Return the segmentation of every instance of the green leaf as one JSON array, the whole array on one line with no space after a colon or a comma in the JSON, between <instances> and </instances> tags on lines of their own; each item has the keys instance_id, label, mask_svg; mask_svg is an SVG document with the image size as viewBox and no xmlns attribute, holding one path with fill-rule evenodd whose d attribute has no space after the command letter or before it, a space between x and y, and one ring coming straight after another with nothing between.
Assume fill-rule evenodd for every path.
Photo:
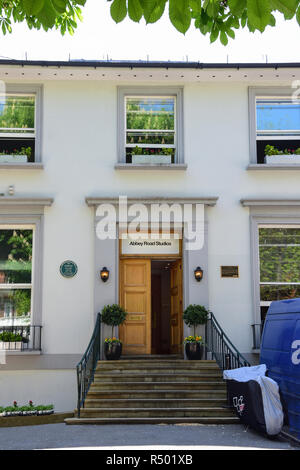
<instances>
[{"instance_id":1,"label":"green leaf","mask_svg":"<svg viewBox=\"0 0 300 470\"><path fill-rule=\"evenodd\" d=\"M271 5L272 9L277 10L284 14L285 18L285 19L289 19L293 18L296 12L299 2L298 0L271 0Z\"/></svg>"},{"instance_id":2,"label":"green leaf","mask_svg":"<svg viewBox=\"0 0 300 470\"><path fill-rule=\"evenodd\" d=\"M300 25L300 5L296 13L296 18L299 25Z\"/></svg>"},{"instance_id":3,"label":"green leaf","mask_svg":"<svg viewBox=\"0 0 300 470\"><path fill-rule=\"evenodd\" d=\"M247 7L247 0L228 0L228 5L233 15L235 15L239 17L241 17L241 16Z\"/></svg>"},{"instance_id":4,"label":"green leaf","mask_svg":"<svg viewBox=\"0 0 300 470\"><path fill-rule=\"evenodd\" d=\"M55 23L57 15L57 13L52 4L51 0L44 0L44 5L41 11L37 14L36 15L38 19L41 23L43 27L45 30L49 29L53 27Z\"/></svg>"},{"instance_id":5,"label":"green leaf","mask_svg":"<svg viewBox=\"0 0 300 470\"><path fill-rule=\"evenodd\" d=\"M221 42L225 47L228 43L228 38L225 32L223 31L221 31L220 36L220 40Z\"/></svg>"},{"instance_id":6,"label":"green leaf","mask_svg":"<svg viewBox=\"0 0 300 470\"><path fill-rule=\"evenodd\" d=\"M110 8L110 12L113 19L116 23L123 21L127 14L127 11L126 0L114 0Z\"/></svg>"},{"instance_id":7,"label":"green leaf","mask_svg":"<svg viewBox=\"0 0 300 470\"><path fill-rule=\"evenodd\" d=\"M191 14L189 6L189 0L169 0L169 16L172 23L176 29L180 32L184 34L189 29L191 22Z\"/></svg>"},{"instance_id":8,"label":"green leaf","mask_svg":"<svg viewBox=\"0 0 300 470\"><path fill-rule=\"evenodd\" d=\"M44 5L44 0L23 0L23 6L25 11L28 16L34 16L38 14L42 9Z\"/></svg>"},{"instance_id":9,"label":"green leaf","mask_svg":"<svg viewBox=\"0 0 300 470\"><path fill-rule=\"evenodd\" d=\"M251 29L256 29L262 32L265 30L266 26L270 24L271 18L271 11L270 0L247 0L248 19L248 23L251 25Z\"/></svg>"},{"instance_id":10,"label":"green leaf","mask_svg":"<svg viewBox=\"0 0 300 470\"><path fill-rule=\"evenodd\" d=\"M241 20L241 27L244 28L246 26L247 22L247 12L246 9L242 15Z\"/></svg>"},{"instance_id":11,"label":"green leaf","mask_svg":"<svg viewBox=\"0 0 300 470\"><path fill-rule=\"evenodd\" d=\"M210 36L210 42L212 43L216 41L219 35L219 29L214 26L212 29Z\"/></svg>"},{"instance_id":12,"label":"green leaf","mask_svg":"<svg viewBox=\"0 0 300 470\"><path fill-rule=\"evenodd\" d=\"M215 0L209 0L209 1L204 3L203 7L206 11L209 16L215 18L217 17L220 10L220 2Z\"/></svg>"},{"instance_id":13,"label":"green leaf","mask_svg":"<svg viewBox=\"0 0 300 470\"><path fill-rule=\"evenodd\" d=\"M201 7L201 0L189 0L189 5L191 9L192 9L194 13L201 13L202 8Z\"/></svg>"},{"instance_id":14,"label":"green leaf","mask_svg":"<svg viewBox=\"0 0 300 470\"><path fill-rule=\"evenodd\" d=\"M64 13L66 10L67 5L67 1L65 0L52 0L53 5L57 12L60 13Z\"/></svg>"},{"instance_id":15,"label":"green leaf","mask_svg":"<svg viewBox=\"0 0 300 470\"><path fill-rule=\"evenodd\" d=\"M140 0L140 2L144 12L144 17L147 24L150 23L154 23L160 19L163 14L165 9L165 5L167 0Z\"/></svg>"},{"instance_id":16,"label":"green leaf","mask_svg":"<svg viewBox=\"0 0 300 470\"><path fill-rule=\"evenodd\" d=\"M128 12L130 19L138 23L143 15L143 11L139 0L128 0Z\"/></svg>"},{"instance_id":17,"label":"green leaf","mask_svg":"<svg viewBox=\"0 0 300 470\"><path fill-rule=\"evenodd\" d=\"M232 29L228 29L227 31L227 35L231 37L233 40L235 37L235 33Z\"/></svg>"}]
</instances>

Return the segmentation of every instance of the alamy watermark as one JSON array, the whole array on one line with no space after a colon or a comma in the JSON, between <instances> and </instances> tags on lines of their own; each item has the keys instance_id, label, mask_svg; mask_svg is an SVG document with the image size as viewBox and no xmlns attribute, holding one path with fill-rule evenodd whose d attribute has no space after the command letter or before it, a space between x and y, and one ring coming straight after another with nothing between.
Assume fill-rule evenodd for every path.
<instances>
[{"instance_id":1,"label":"alamy watermark","mask_svg":"<svg viewBox=\"0 0 300 470\"><path fill-rule=\"evenodd\" d=\"M174 239L185 239L185 250L201 250L204 244L204 204L200 203L185 203L181 204L177 203L170 204L165 202L161 203L129 203L127 196L119 196L118 204L103 203L98 206L96 212L97 221L96 228L96 234L99 240L113 239L148 240L156 241Z\"/></svg>"}]
</instances>

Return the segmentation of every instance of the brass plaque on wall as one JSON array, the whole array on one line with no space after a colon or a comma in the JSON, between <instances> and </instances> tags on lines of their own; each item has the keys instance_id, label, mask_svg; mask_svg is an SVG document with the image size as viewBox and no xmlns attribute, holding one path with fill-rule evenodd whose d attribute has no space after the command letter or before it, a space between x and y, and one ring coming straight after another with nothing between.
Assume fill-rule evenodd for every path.
<instances>
[{"instance_id":1,"label":"brass plaque on wall","mask_svg":"<svg viewBox=\"0 0 300 470\"><path fill-rule=\"evenodd\" d=\"M221 277L224 278L238 278L239 276L239 266L221 266Z\"/></svg>"}]
</instances>

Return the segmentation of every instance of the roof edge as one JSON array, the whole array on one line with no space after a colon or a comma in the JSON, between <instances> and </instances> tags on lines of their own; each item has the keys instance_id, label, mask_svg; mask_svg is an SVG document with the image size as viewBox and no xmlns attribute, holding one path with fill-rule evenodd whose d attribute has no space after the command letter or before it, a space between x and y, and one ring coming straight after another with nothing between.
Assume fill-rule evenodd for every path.
<instances>
[{"instance_id":1,"label":"roof edge","mask_svg":"<svg viewBox=\"0 0 300 470\"><path fill-rule=\"evenodd\" d=\"M74 60L66 61L28 60L0 59L0 66L19 66L23 67L28 66L51 67L70 67L109 68L152 68L175 69L238 69L261 69L300 68L300 62L276 63L210 63L192 62L170 61L144 61L140 60L136 61L119 60L121 61L109 60L102 61L100 60Z\"/></svg>"}]
</instances>

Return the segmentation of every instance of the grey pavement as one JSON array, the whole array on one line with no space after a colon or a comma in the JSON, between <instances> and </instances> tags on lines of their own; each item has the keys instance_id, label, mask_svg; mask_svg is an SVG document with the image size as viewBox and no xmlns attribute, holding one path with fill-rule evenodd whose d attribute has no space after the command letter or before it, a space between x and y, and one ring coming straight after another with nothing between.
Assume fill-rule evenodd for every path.
<instances>
[{"instance_id":1,"label":"grey pavement","mask_svg":"<svg viewBox=\"0 0 300 470\"><path fill-rule=\"evenodd\" d=\"M240 424L232 425L190 425L186 424L178 425L78 425L68 426L64 424L47 424L47 425L0 428L0 450L61 449L104 449L108 450L113 448L122 449L130 447L136 449L174 449L178 448L216 450L221 449L236 450L243 449L300 450L300 448L282 439L271 440Z\"/></svg>"}]
</instances>

